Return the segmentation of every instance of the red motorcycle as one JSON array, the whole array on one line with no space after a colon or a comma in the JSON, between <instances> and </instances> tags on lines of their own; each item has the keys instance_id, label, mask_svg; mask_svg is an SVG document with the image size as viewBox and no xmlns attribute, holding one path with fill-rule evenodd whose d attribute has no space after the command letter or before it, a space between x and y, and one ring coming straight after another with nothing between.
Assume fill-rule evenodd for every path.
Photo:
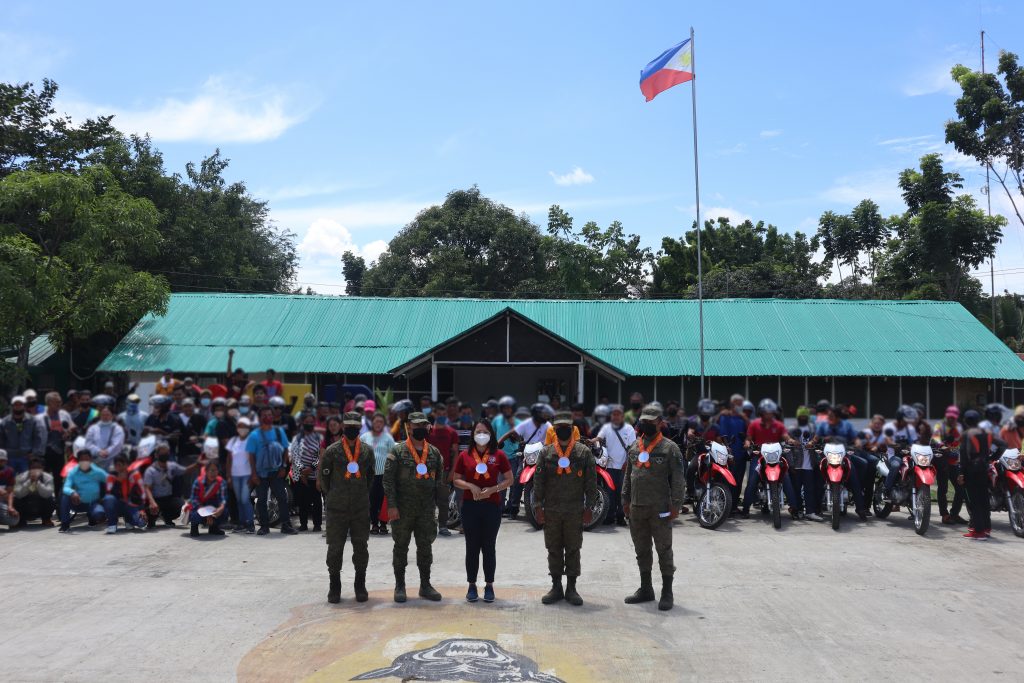
<instances>
[{"instance_id":1,"label":"red motorcycle","mask_svg":"<svg viewBox=\"0 0 1024 683\"><path fill-rule=\"evenodd\" d=\"M999 459L992 464L989 469L990 483L989 493L990 501L990 507L992 511L1007 511L1012 529L1016 536L1024 538L1024 474L1021 455L1018 449L1006 449Z\"/></svg>"},{"instance_id":2,"label":"red motorcycle","mask_svg":"<svg viewBox=\"0 0 1024 683\"><path fill-rule=\"evenodd\" d=\"M823 504L823 510L831 516L832 529L839 530L841 517L845 516L849 500L851 496L848 486L851 468L851 464L846 447L840 443L827 443L820 452L824 456L819 465L825 484Z\"/></svg>"},{"instance_id":3,"label":"red motorcycle","mask_svg":"<svg viewBox=\"0 0 1024 683\"><path fill-rule=\"evenodd\" d=\"M890 500L885 500L884 482L889 470L887 459L882 457L877 466L878 478L881 486L876 483L873 506L876 516L880 519L887 518L894 506L906 504L910 507L916 533L923 536L928 529L932 504L931 497L931 488L937 480L936 468L933 464L934 454L930 445L912 444L909 449L901 448L902 462L899 476L893 487Z\"/></svg>"},{"instance_id":4,"label":"red motorcycle","mask_svg":"<svg viewBox=\"0 0 1024 683\"><path fill-rule=\"evenodd\" d=\"M704 451L699 454L697 460L697 472L695 478L695 500L694 511L701 527L713 530L720 526L729 515L732 508L732 488L736 486L736 481L728 467L730 455L726 446L719 442L706 442Z\"/></svg>"},{"instance_id":5,"label":"red motorcycle","mask_svg":"<svg viewBox=\"0 0 1024 683\"><path fill-rule=\"evenodd\" d=\"M603 448L591 446L598 464L596 468L598 479L598 497L591 509L591 522L584 525L584 530L591 530L602 524L605 518L611 509L612 495L618 495L612 478L605 468L608 463L608 457ZM534 443L526 446L524 450L524 468L520 475L520 483L523 487L523 498L526 508L526 518L535 529L540 529L544 526L537 521L534 512L534 492L533 479L539 457L545 446L541 443Z\"/></svg>"},{"instance_id":6,"label":"red motorcycle","mask_svg":"<svg viewBox=\"0 0 1024 683\"><path fill-rule=\"evenodd\" d=\"M771 514L774 529L780 529L782 525L782 518L781 514L783 493L782 483L789 470L789 462L783 455L783 446L779 443L767 443L751 453L758 458L758 470L759 474L758 491L759 498L762 504L762 511Z\"/></svg>"}]
</instances>

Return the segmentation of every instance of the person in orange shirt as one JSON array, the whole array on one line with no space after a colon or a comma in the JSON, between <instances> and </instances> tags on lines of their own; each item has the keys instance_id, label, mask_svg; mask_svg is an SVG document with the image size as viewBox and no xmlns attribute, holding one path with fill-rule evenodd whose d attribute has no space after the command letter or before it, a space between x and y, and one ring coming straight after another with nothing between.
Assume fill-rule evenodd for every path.
<instances>
[{"instance_id":1,"label":"person in orange shirt","mask_svg":"<svg viewBox=\"0 0 1024 683\"><path fill-rule=\"evenodd\" d=\"M163 375L156 383L155 394L165 396L172 396L177 388L183 386L182 382L174 378L172 369L166 368Z\"/></svg>"},{"instance_id":2,"label":"person in orange shirt","mask_svg":"<svg viewBox=\"0 0 1024 683\"><path fill-rule=\"evenodd\" d=\"M1000 432L1000 438L1006 442L1008 448L1015 448L1019 450L1024 442L1024 405L1018 405L1014 411L1012 421L1002 428Z\"/></svg>"}]
</instances>

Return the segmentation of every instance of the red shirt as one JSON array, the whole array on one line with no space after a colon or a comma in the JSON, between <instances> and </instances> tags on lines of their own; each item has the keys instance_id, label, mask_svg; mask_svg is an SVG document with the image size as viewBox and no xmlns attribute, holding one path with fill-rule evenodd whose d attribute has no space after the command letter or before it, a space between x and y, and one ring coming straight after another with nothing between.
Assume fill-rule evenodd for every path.
<instances>
[{"instance_id":1,"label":"red shirt","mask_svg":"<svg viewBox=\"0 0 1024 683\"><path fill-rule=\"evenodd\" d=\"M489 452L484 461L487 466L487 474L480 474L476 473L477 460L474 454L480 456L475 446L471 449L460 453L455 464L455 471L466 481L474 484L481 488L496 486L499 482L499 473L511 472L511 466L503 450ZM495 492L487 500L492 503L500 506L502 502L500 493ZM462 500L473 501L473 494L465 489Z\"/></svg>"},{"instance_id":2,"label":"red shirt","mask_svg":"<svg viewBox=\"0 0 1024 683\"><path fill-rule=\"evenodd\" d=\"M281 381L277 380L264 380L261 384L266 388L268 397L283 396L283 386Z\"/></svg>"},{"instance_id":3,"label":"red shirt","mask_svg":"<svg viewBox=\"0 0 1024 683\"><path fill-rule=\"evenodd\" d=\"M453 445L458 443L458 433L452 428L446 425L439 425L435 424L430 430L427 437L427 441L439 450L444 462L444 468L446 472L452 469L452 458L451 454Z\"/></svg>"},{"instance_id":4,"label":"red shirt","mask_svg":"<svg viewBox=\"0 0 1024 683\"><path fill-rule=\"evenodd\" d=\"M755 446L760 446L767 443L783 442L788 434L783 422L776 419L766 425L761 418L750 422L747 428L748 437Z\"/></svg>"}]
</instances>

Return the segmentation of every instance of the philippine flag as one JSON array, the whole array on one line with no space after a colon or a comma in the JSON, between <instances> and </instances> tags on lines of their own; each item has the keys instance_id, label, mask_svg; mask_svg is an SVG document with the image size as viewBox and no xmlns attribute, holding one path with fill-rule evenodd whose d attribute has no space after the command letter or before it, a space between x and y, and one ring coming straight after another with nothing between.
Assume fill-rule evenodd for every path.
<instances>
[{"instance_id":1,"label":"philippine flag","mask_svg":"<svg viewBox=\"0 0 1024 683\"><path fill-rule=\"evenodd\" d=\"M692 63L692 47L690 38L668 49L644 68L641 73L640 88L647 101L653 100L658 94L676 85L690 81L694 78Z\"/></svg>"}]
</instances>

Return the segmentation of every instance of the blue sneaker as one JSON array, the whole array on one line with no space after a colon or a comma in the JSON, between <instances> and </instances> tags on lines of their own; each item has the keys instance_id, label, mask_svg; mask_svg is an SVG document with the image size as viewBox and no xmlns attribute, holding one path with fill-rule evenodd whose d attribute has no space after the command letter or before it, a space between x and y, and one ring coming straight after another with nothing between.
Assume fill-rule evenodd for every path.
<instances>
[{"instance_id":1,"label":"blue sneaker","mask_svg":"<svg viewBox=\"0 0 1024 683\"><path fill-rule=\"evenodd\" d=\"M485 586L483 601L487 603L491 603L494 602L495 598L494 590L492 585L489 584Z\"/></svg>"},{"instance_id":2,"label":"blue sneaker","mask_svg":"<svg viewBox=\"0 0 1024 683\"><path fill-rule=\"evenodd\" d=\"M470 584L467 592L466 597L467 601L472 603L478 601L479 597L477 588L475 584Z\"/></svg>"}]
</instances>

